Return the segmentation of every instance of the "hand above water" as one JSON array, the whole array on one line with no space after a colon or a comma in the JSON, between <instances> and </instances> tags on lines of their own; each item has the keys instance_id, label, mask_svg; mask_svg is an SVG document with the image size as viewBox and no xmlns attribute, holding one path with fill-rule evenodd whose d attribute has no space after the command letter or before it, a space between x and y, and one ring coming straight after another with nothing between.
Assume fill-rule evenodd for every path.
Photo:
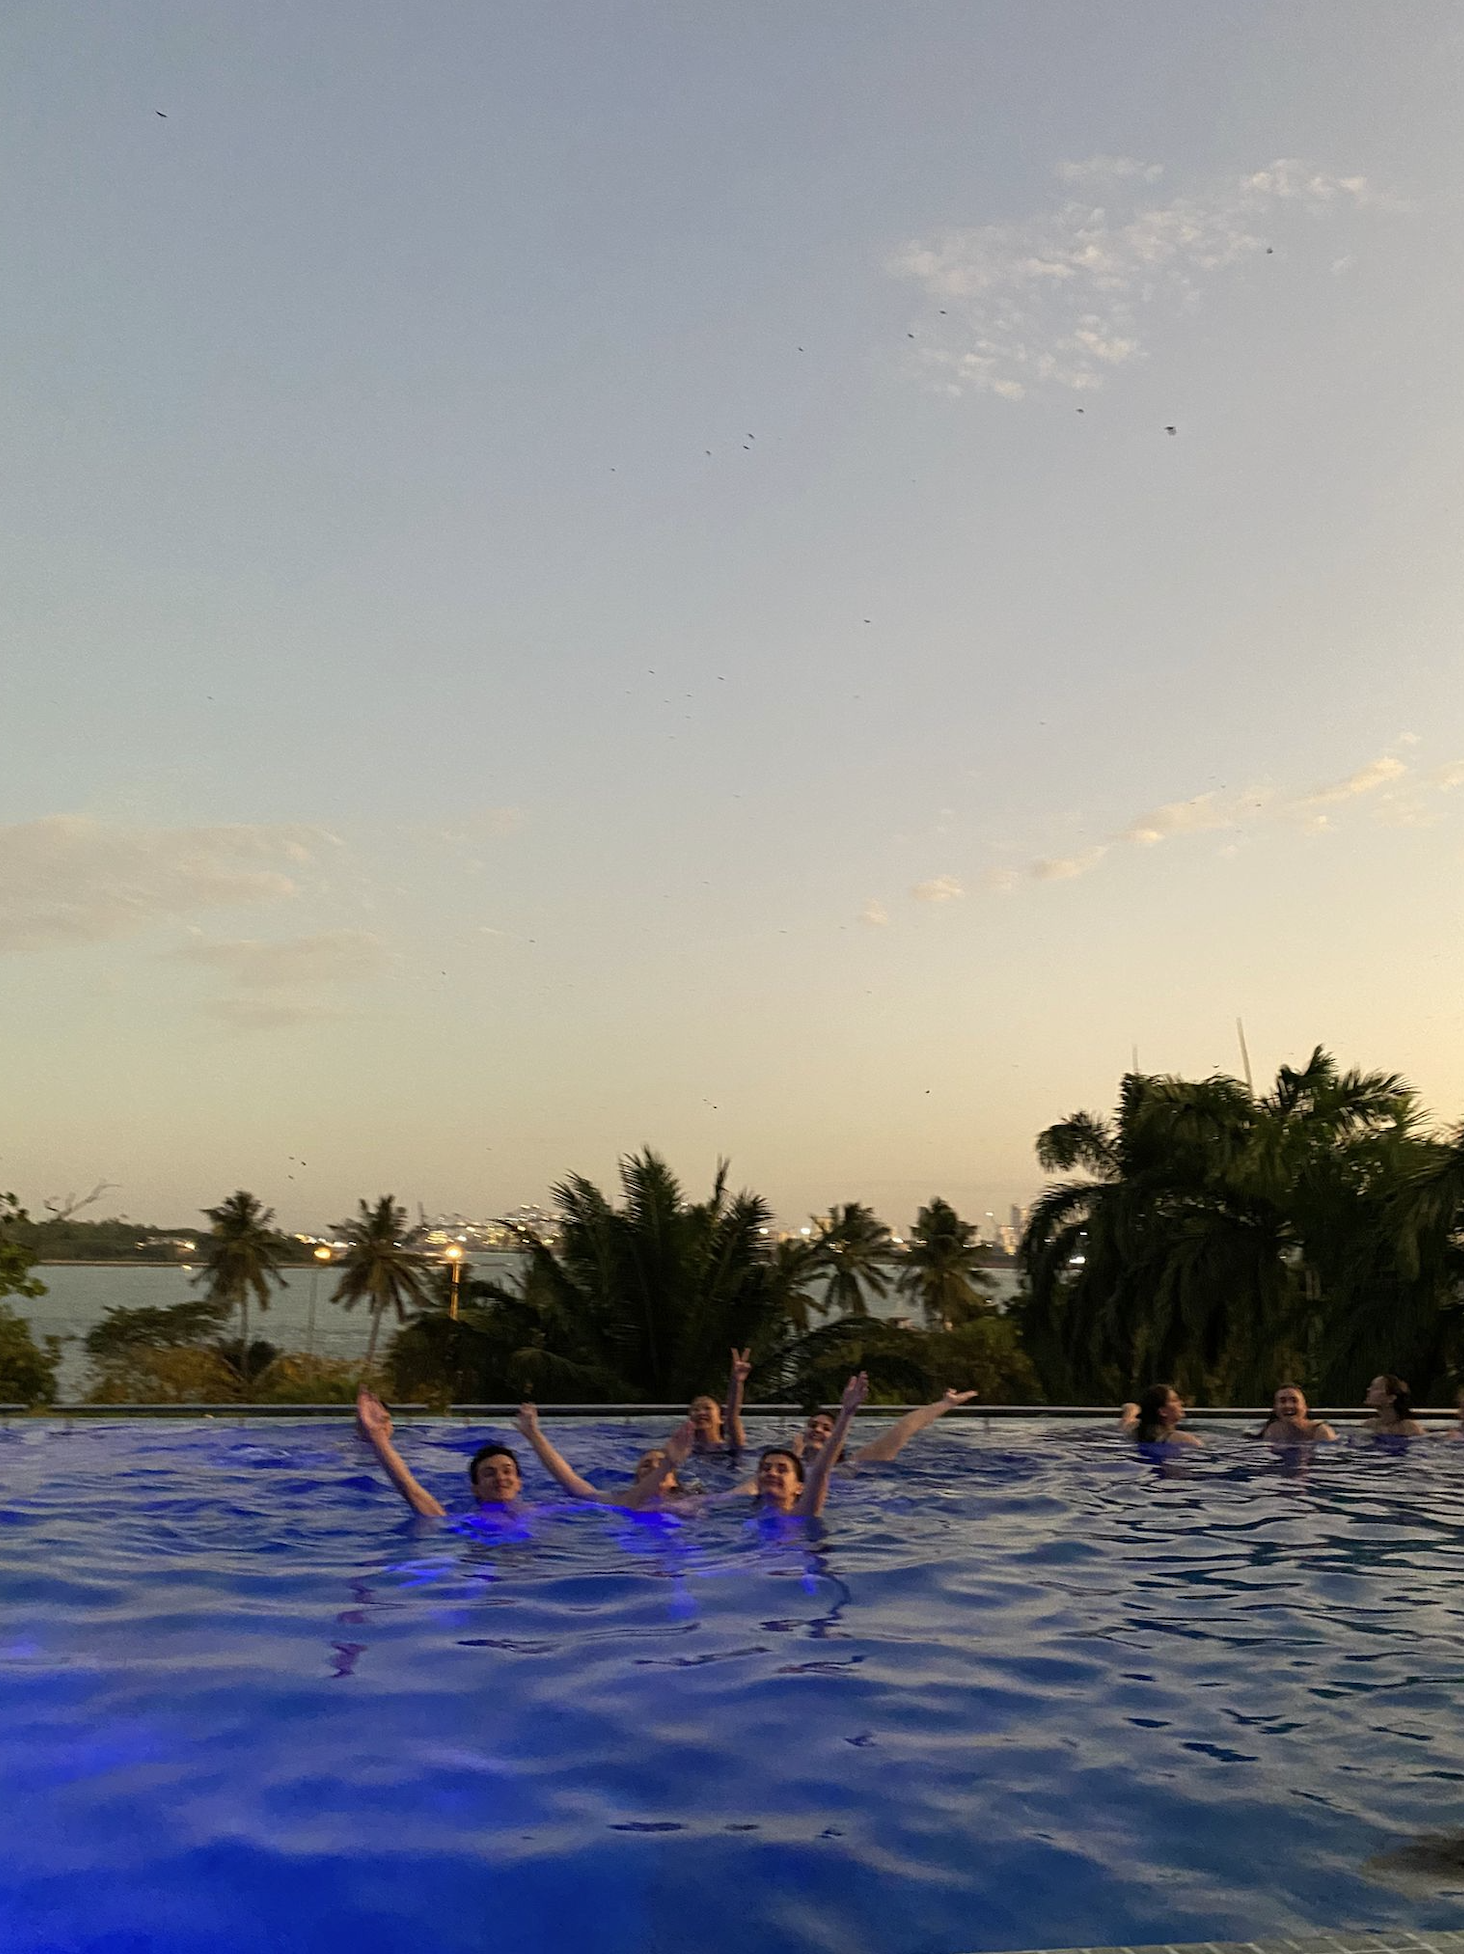
<instances>
[{"instance_id":1,"label":"hand above water","mask_svg":"<svg viewBox=\"0 0 1464 1954\"><path fill-rule=\"evenodd\" d=\"M391 1416L385 1404L373 1393L362 1386L356 1398L356 1417L358 1429L366 1438L383 1443L389 1441L392 1435L393 1427Z\"/></svg>"},{"instance_id":2,"label":"hand above water","mask_svg":"<svg viewBox=\"0 0 1464 1954\"><path fill-rule=\"evenodd\" d=\"M513 1422L517 1430L526 1438L532 1440L539 1431L539 1415L536 1406L530 1402L522 1402Z\"/></svg>"},{"instance_id":3,"label":"hand above water","mask_svg":"<svg viewBox=\"0 0 1464 1954\"><path fill-rule=\"evenodd\" d=\"M731 1378L737 1385L745 1385L752 1369L750 1347L740 1350L733 1346L731 1353Z\"/></svg>"},{"instance_id":4,"label":"hand above water","mask_svg":"<svg viewBox=\"0 0 1464 1954\"><path fill-rule=\"evenodd\" d=\"M694 1450L696 1428L692 1420L688 1417L669 1437L664 1448L668 1462L674 1467L682 1465Z\"/></svg>"},{"instance_id":5,"label":"hand above water","mask_svg":"<svg viewBox=\"0 0 1464 1954\"><path fill-rule=\"evenodd\" d=\"M869 1383L867 1372L861 1372L850 1377L841 1396L841 1407L852 1412L858 1409L866 1399L869 1389Z\"/></svg>"},{"instance_id":6,"label":"hand above water","mask_svg":"<svg viewBox=\"0 0 1464 1954\"><path fill-rule=\"evenodd\" d=\"M943 1393L942 1402L943 1408L948 1410L964 1404L976 1398L979 1394L974 1389L958 1392L949 1388Z\"/></svg>"}]
</instances>

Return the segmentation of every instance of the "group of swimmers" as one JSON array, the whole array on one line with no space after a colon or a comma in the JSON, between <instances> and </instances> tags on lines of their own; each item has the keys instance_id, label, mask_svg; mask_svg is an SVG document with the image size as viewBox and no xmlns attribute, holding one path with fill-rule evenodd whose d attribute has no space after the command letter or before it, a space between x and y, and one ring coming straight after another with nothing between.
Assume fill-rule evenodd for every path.
<instances>
[{"instance_id":1,"label":"group of swimmers","mask_svg":"<svg viewBox=\"0 0 1464 1954\"><path fill-rule=\"evenodd\" d=\"M1162 1384L1149 1387L1137 1401L1123 1405L1120 1415L1121 1429L1142 1445L1202 1446L1203 1438L1178 1429L1187 1409L1173 1386ZM1327 1421L1312 1417L1304 1393L1288 1383L1275 1391L1270 1417L1252 1436L1282 1446L1337 1440L1337 1433ZM1425 1436L1425 1427L1416 1419L1409 1385L1393 1374L1380 1374L1369 1384L1363 1401L1370 1414L1366 1429L1369 1436L1412 1438ZM1464 1436L1463 1418L1453 1437Z\"/></svg>"},{"instance_id":2,"label":"group of swimmers","mask_svg":"<svg viewBox=\"0 0 1464 1954\"><path fill-rule=\"evenodd\" d=\"M629 1509L690 1513L720 1504L753 1502L764 1511L811 1518L823 1511L833 1469L892 1461L913 1437L947 1412L972 1400L975 1392L947 1390L940 1399L905 1414L892 1427L844 1458L850 1425L869 1391L865 1372L849 1378L836 1413L816 1409L788 1443L763 1448L752 1475L731 1491L709 1494L684 1484L679 1474L689 1458L719 1455L735 1461L747 1444L741 1415L743 1391L751 1367L748 1352L733 1350L726 1409L705 1395L693 1400L686 1419L664 1444L647 1449L637 1462L629 1484L597 1487L582 1476L564 1457L543 1430L534 1404L522 1403L514 1425L559 1486L573 1498ZM378 1397L363 1388L357 1398L357 1424L393 1485L417 1514L440 1518L447 1509L415 1477L393 1445L391 1413ZM490 1443L479 1448L468 1464L471 1493L480 1506L508 1507L520 1498L523 1482L517 1454L506 1444Z\"/></svg>"},{"instance_id":3,"label":"group of swimmers","mask_svg":"<svg viewBox=\"0 0 1464 1954\"><path fill-rule=\"evenodd\" d=\"M712 1506L752 1501L763 1511L813 1518L823 1511L833 1470L892 1461L917 1434L977 1394L947 1390L940 1399L905 1414L881 1435L844 1457L849 1429L869 1390L865 1372L849 1378L837 1411L815 1410L788 1443L764 1447L750 1476L732 1490L709 1494L679 1476L689 1458L719 1456L736 1461L747 1447L742 1411L751 1353L733 1349L725 1406L706 1394L693 1399L686 1419L663 1445L648 1448L637 1461L628 1485L593 1485L573 1467L543 1430L534 1404L521 1405L514 1424L547 1471L570 1497L634 1511L693 1512ZM381 1400L363 1388L357 1399L357 1424L390 1479L416 1513L437 1518L446 1512L441 1502L416 1479L393 1445L391 1415ZM1201 1446L1204 1439L1180 1429L1187 1407L1171 1385L1158 1384L1121 1408L1120 1429L1144 1447ZM1311 1415L1303 1391L1287 1383L1275 1392L1270 1416L1253 1436L1282 1447L1337 1440L1332 1425ZM508 1507L519 1499L524 1488L518 1456L508 1445L488 1442L473 1455L467 1471L473 1495L479 1506ZM1423 1437L1407 1384L1394 1374L1379 1374L1364 1397L1370 1435L1403 1438ZM1464 1439L1464 1400L1461 1396L1461 1425L1453 1435Z\"/></svg>"}]
</instances>

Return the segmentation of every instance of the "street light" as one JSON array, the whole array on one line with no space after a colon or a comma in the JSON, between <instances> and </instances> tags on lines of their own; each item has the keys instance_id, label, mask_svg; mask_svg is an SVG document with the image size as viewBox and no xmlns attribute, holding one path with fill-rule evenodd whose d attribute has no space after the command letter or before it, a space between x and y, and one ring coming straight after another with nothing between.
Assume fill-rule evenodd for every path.
<instances>
[{"instance_id":1,"label":"street light","mask_svg":"<svg viewBox=\"0 0 1464 1954\"><path fill-rule=\"evenodd\" d=\"M332 1250L324 1244L318 1244L313 1251L314 1263L308 1301L307 1356L313 1357L314 1351L317 1294L322 1265L332 1261Z\"/></svg>"},{"instance_id":2,"label":"street light","mask_svg":"<svg viewBox=\"0 0 1464 1954\"><path fill-rule=\"evenodd\" d=\"M458 1317L458 1299L461 1264L464 1252L460 1245L453 1243L447 1246L444 1253L451 1269L451 1282L449 1308L449 1318L455 1321Z\"/></svg>"}]
</instances>

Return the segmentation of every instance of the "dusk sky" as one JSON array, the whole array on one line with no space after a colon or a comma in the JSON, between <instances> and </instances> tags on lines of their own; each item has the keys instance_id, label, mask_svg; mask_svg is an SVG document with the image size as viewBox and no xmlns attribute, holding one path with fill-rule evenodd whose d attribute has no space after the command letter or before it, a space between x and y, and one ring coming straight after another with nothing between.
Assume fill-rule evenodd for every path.
<instances>
[{"instance_id":1,"label":"dusk sky","mask_svg":"<svg viewBox=\"0 0 1464 1954\"><path fill-rule=\"evenodd\" d=\"M1236 1071L1238 1014L1259 1075L1312 1049L1406 1074L1442 1123L1464 1119L1464 393L1464 18L1454 3L839 4L121 4L15 0L0 31L0 339L7 376L0 632L0 1183L29 1201L110 1180L102 1210L173 1223L241 1185L305 1228L385 1190L433 1209L492 1215L649 1141L701 1192L720 1154L792 1224L833 1200L867 1199L897 1228L934 1192L977 1219L1037 1190L1034 1133L1076 1107L1110 1108L1123 1070Z\"/></svg>"}]
</instances>

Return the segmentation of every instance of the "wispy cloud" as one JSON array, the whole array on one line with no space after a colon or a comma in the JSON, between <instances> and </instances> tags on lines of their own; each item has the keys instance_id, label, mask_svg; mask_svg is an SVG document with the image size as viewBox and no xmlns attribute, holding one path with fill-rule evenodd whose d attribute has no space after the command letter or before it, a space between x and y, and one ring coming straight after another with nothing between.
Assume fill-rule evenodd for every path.
<instances>
[{"instance_id":1,"label":"wispy cloud","mask_svg":"<svg viewBox=\"0 0 1464 1954\"><path fill-rule=\"evenodd\" d=\"M456 847L474 847L488 840L503 838L518 831L526 825L527 817L522 808L504 805L483 807L468 811L448 821L420 831L425 839L435 840Z\"/></svg>"},{"instance_id":2,"label":"wispy cloud","mask_svg":"<svg viewBox=\"0 0 1464 1954\"><path fill-rule=\"evenodd\" d=\"M965 891L959 880L951 875L942 875L917 883L910 892L918 900L930 903L944 903L963 898Z\"/></svg>"},{"instance_id":3,"label":"wispy cloud","mask_svg":"<svg viewBox=\"0 0 1464 1954\"><path fill-rule=\"evenodd\" d=\"M892 261L890 271L919 285L937 309L921 359L950 392L987 392L1015 400L1044 388L1095 390L1115 371L1147 356L1153 321L1191 307L1214 277L1263 256L1292 219L1341 215L1386 204L1361 176L1336 176L1290 158L1165 199L1151 192L1162 166L1121 157L1100 156L1057 166L1059 180L1087 193L1018 221L951 230L908 244Z\"/></svg>"},{"instance_id":4,"label":"wispy cloud","mask_svg":"<svg viewBox=\"0 0 1464 1954\"><path fill-rule=\"evenodd\" d=\"M344 929L272 941L252 939L189 942L171 953L174 957L215 969L246 990L288 989L362 980L378 973L385 964L385 950L380 938L366 931Z\"/></svg>"},{"instance_id":5,"label":"wispy cloud","mask_svg":"<svg viewBox=\"0 0 1464 1954\"><path fill-rule=\"evenodd\" d=\"M1059 163L1053 173L1062 181L1087 187L1131 179L1152 183L1164 174L1164 166L1156 163L1147 163L1128 157L1100 154L1084 159Z\"/></svg>"},{"instance_id":6,"label":"wispy cloud","mask_svg":"<svg viewBox=\"0 0 1464 1954\"><path fill-rule=\"evenodd\" d=\"M1067 881L1089 874L1119 849L1150 849L1200 835L1223 832L1232 838L1217 853L1233 856L1243 832L1270 828L1319 835L1329 832L1350 803L1365 803L1377 820L1401 827L1427 826L1439 817L1433 806L1439 796L1464 788L1464 759L1416 773L1395 751L1387 751L1345 776L1298 793L1283 793L1268 785L1232 792L1222 789L1153 807L1132 818L1119 832L1061 856L1042 856L1021 867L992 865L981 872L975 886L989 894L1010 894L1025 884ZM911 893L925 901L942 901L964 891L954 877L946 876L917 886ZM1411 735L1403 735L1393 744L1406 747L1415 743Z\"/></svg>"},{"instance_id":7,"label":"wispy cloud","mask_svg":"<svg viewBox=\"0 0 1464 1954\"><path fill-rule=\"evenodd\" d=\"M1096 867L1108 851L1106 845L1095 845L1074 856L1058 858L1041 858L1032 864L1029 873L1034 880L1043 881L1075 879Z\"/></svg>"},{"instance_id":8,"label":"wispy cloud","mask_svg":"<svg viewBox=\"0 0 1464 1954\"><path fill-rule=\"evenodd\" d=\"M212 999L203 1004L204 1013L235 1029L243 1031L266 1031L313 1023L336 1021L346 1015L340 1009L318 1000L289 1001L276 999L244 996Z\"/></svg>"},{"instance_id":9,"label":"wispy cloud","mask_svg":"<svg viewBox=\"0 0 1464 1954\"><path fill-rule=\"evenodd\" d=\"M882 927L890 924L890 918L884 905L876 899L871 898L861 911L859 920L869 925Z\"/></svg>"},{"instance_id":10,"label":"wispy cloud","mask_svg":"<svg viewBox=\"0 0 1464 1954\"><path fill-rule=\"evenodd\" d=\"M1409 768L1395 753L1384 753L1346 777L1298 795L1284 796L1267 786L1254 787L1235 794L1209 792L1185 801L1162 804L1138 816L1119 836L1121 841L1150 847L1184 835L1234 829L1268 819L1296 819L1316 833L1327 823L1322 809L1372 794L1408 776Z\"/></svg>"},{"instance_id":11,"label":"wispy cloud","mask_svg":"<svg viewBox=\"0 0 1464 1954\"><path fill-rule=\"evenodd\" d=\"M1395 755L1386 753L1344 779L1323 786L1300 798L1295 804L1300 809L1312 808L1343 801L1372 793L1380 787L1399 779L1409 771L1405 763Z\"/></svg>"},{"instance_id":12,"label":"wispy cloud","mask_svg":"<svg viewBox=\"0 0 1464 1954\"><path fill-rule=\"evenodd\" d=\"M336 842L327 832L309 827L248 825L160 828L120 826L83 816L63 815L0 828L0 951L36 951L134 936L157 924L203 912L284 902L298 893L300 873Z\"/></svg>"}]
</instances>

